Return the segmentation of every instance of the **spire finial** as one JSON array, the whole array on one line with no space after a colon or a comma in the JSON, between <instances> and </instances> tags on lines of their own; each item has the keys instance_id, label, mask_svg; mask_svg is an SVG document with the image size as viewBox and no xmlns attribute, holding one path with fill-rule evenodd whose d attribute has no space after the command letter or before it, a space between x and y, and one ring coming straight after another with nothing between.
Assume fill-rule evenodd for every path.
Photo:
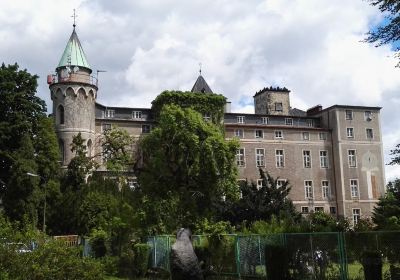
<instances>
[{"instance_id":1,"label":"spire finial","mask_svg":"<svg viewBox=\"0 0 400 280\"><path fill-rule=\"evenodd\" d=\"M199 66L199 73L201 77L202 69L202 64L200 61Z\"/></svg>"},{"instance_id":2,"label":"spire finial","mask_svg":"<svg viewBox=\"0 0 400 280\"><path fill-rule=\"evenodd\" d=\"M75 9L73 9L73 15L70 17L73 17L73 21L74 19L73 23L73 27L75 30L76 24L76 19L78 16L76 14Z\"/></svg>"}]
</instances>

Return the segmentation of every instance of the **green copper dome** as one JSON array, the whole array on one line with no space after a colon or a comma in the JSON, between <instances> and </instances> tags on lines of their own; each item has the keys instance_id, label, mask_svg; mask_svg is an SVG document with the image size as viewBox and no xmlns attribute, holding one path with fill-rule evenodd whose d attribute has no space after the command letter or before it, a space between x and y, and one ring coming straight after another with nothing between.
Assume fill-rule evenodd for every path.
<instances>
[{"instance_id":1,"label":"green copper dome","mask_svg":"<svg viewBox=\"0 0 400 280\"><path fill-rule=\"evenodd\" d=\"M84 52L80 42L74 28L72 33L66 46L57 68L67 66L75 66L84 67L90 69L91 69Z\"/></svg>"}]
</instances>

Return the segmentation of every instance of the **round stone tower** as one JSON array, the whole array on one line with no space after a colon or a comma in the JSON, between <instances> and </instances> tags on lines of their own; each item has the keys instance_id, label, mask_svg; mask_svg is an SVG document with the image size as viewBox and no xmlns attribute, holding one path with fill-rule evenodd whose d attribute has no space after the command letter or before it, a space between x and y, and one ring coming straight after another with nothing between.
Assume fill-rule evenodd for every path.
<instances>
[{"instance_id":1,"label":"round stone tower","mask_svg":"<svg viewBox=\"0 0 400 280\"><path fill-rule=\"evenodd\" d=\"M53 115L55 119L56 132L58 137L62 160L61 158L62 166L66 167L74 156L71 150L72 138L80 132L87 146L89 156L94 149L93 145L95 142L95 104L97 93L97 80L91 76L92 71L83 50L75 30L75 25L73 30L54 75L49 75L47 79L53 103Z\"/></svg>"}]
</instances>

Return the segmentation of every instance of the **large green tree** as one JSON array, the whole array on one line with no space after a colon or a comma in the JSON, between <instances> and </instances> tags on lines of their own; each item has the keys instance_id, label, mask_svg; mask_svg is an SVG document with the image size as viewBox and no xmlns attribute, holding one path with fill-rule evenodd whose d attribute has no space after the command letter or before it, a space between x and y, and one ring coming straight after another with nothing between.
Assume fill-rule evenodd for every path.
<instances>
[{"instance_id":1,"label":"large green tree","mask_svg":"<svg viewBox=\"0 0 400 280\"><path fill-rule=\"evenodd\" d=\"M367 33L367 37L364 41L371 43L376 43L377 46L381 46L387 44L395 44L396 56L400 59L400 43L400 1L398 0L369 0L372 6L377 6L381 12L385 14L385 19L381 25ZM400 62L397 65L398 68L400 66Z\"/></svg>"},{"instance_id":2,"label":"large green tree","mask_svg":"<svg viewBox=\"0 0 400 280\"><path fill-rule=\"evenodd\" d=\"M157 213L144 212L144 219L153 219L165 226L164 230L174 230L180 226L192 226L199 217L206 217L211 215L211 202L224 196L233 197L237 195L237 190L236 176L237 170L234 160L238 145L237 141L226 141L220 126L204 120L201 114L190 108L183 108L177 105L163 105L157 121L157 125L150 134L142 139L140 146L143 157L143 164L138 175L139 182L143 195L143 204L156 205ZM165 214L170 218L168 222L163 218Z\"/></svg>"}]
</instances>

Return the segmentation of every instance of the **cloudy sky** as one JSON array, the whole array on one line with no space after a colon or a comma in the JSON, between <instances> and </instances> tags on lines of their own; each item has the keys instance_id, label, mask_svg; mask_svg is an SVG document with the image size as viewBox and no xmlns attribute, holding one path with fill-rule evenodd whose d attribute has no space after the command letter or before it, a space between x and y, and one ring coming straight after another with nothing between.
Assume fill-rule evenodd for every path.
<instances>
[{"instance_id":1,"label":"cloudy sky","mask_svg":"<svg viewBox=\"0 0 400 280\"><path fill-rule=\"evenodd\" d=\"M232 103L232 112L254 112L252 95L265 86L285 86L290 89L292 106L303 110L320 103L325 107L335 104L382 106L382 129L386 163L390 158L387 153L400 139L399 107L400 103L400 68L395 68L396 60L390 45L378 48L362 42L366 32L384 20L381 13L364 0L144 0L61 0L5 0L0 2L0 60L7 64L16 62L23 68L40 76L38 94L51 108L49 94L45 79L47 74L54 72L72 30L72 10L77 9L77 32L93 71L100 70L108 71L100 74L99 102L108 105L140 107L150 107L150 102L164 89L190 90L198 74L199 62L202 63L203 74L214 92L225 94ZM400 167L386 167L387 180L400 174Z\"/></svg>"}]
</instances>

